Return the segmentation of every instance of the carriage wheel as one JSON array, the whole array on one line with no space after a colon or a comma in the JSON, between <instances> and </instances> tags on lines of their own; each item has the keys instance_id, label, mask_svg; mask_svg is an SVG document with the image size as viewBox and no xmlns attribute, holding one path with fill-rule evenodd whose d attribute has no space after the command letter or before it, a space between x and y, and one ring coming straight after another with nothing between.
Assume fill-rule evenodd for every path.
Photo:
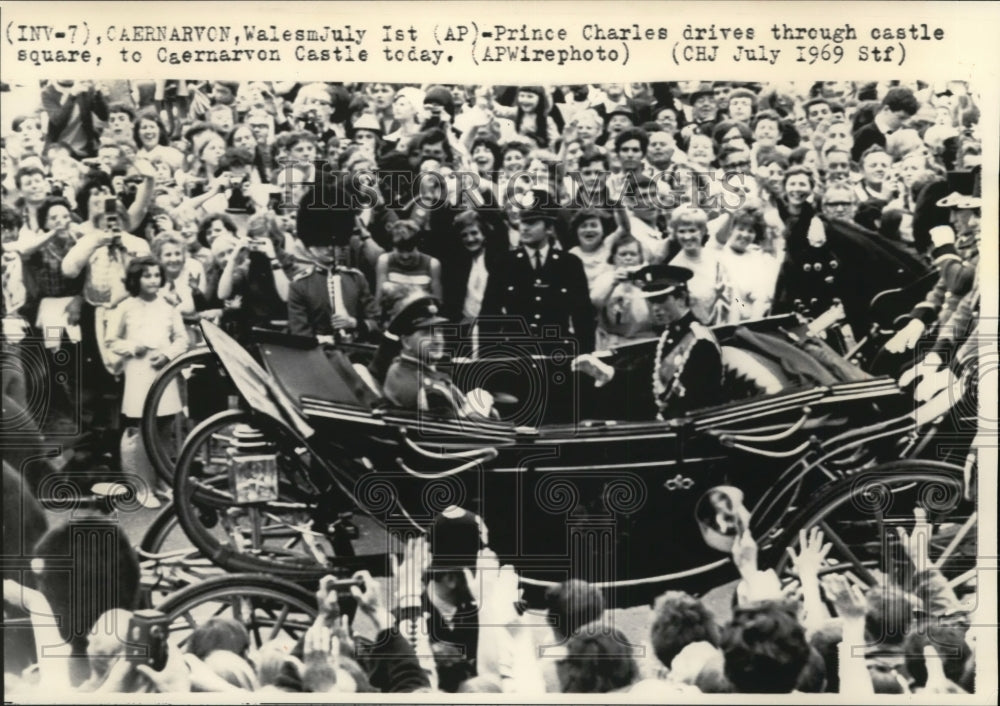
<instances>
[{"instance_id":1,"label":"carriage wheel","mask_svg":"<svg viewBox=\"0 0 1000 706\"><path fill-rule=\"evenodd\" d=\"M242 572L281 571L287 575L316 576L331 569L329 559L336 553L327 535L327 518L336 517L332 492L313 483L308 467L310 460L304 449L296 448L294 442L275 425L262 418L237 410L227 410L210 417L193 430L181 451L174 479L174 500L180 524L195 547L214 563L231 571ZM230 485L227 451L237 429L247 426L257 428L272 444L278 459L279 495L278 500L247 505L239 504Z\"/></svg>"},{"instance_id":2,"label":"carriage wheel","mask_svg":"<svg viewBox=\"0 0 1000 706\"><path fill-rule=\"evenodd\" d=\"M267 642L278 640L292 647L312 624L317 614L316 597L297 584L273 576L254 574L232 574L217 577L187 587L171 595L157 608L167 615L172 640L184 648L192 631L211 617L225 617L237 620L247 628L251 641L251 649L258 649Z\"/></svg>"},{"instance_id":3,"label":"carriage wheel","mask_svg":"<svg viewBox=\"0 0 1000 706\"><path fill-rule=\"evenodd\" d=\"M977 515L975 505L963 498L963 468L951 464L933 461L903 460L876 466L838 480L815 494L817 499L799 512L783 533L784 542L778 542L770 556L780 577L792 579L791 561L784 548L789 547L799 550L799 531L818 527L833 546L821 573L841 573L854 583L865 586L875 585L880 574L913 593L913 567L897 536L897 527L911 532L915 523L914 508L922 508L932 529L929 557L932 566L940 570L961 601L974 600L976 569L976 531Z\"/></svg>"},{"instance_id":4,"label":"carriage wheel","mask_svg":"<svg viewBox=\"0 0 1000 706\"><path fill-rule=\"evenodd\" d=\"M221 575L222 570L205 557L192 545L180 524L173 501L163 507L146 530L136 550L142 571L142 605L147 608L156 608L173 593L189 585Z\"/></svg>"},{"instance_id":5,"label":"carriage wheel","mask_svg":"<svg viewBox=\"0 0 1000 706\"><path fill-rule=\"evenodd\" d=\"M202 373L217 371L218 367L215 357L206 347L191 350L173 360L159 372L147 395L143 408L141 431L147 454L160 479L169 484L173 477L175 462L188 434L202 419L218 410L226 408L228 400L224 396L225 387L213 385L211 381L227 382L221 377L208 376ZM180 396L181 412L165 417L166 424L160 421L161 403L174 384ZM217 386L218 400L211 400ZM189 386L193 378L197 382Z\"/></svg>"}]
</instances>

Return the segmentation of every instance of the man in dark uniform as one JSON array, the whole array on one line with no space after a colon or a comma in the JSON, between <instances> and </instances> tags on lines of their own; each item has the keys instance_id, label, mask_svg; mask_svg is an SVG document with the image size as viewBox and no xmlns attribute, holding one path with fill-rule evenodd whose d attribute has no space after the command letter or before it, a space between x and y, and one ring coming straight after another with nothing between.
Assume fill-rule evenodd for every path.
<instances>
[{"instance_id":1,"label":"man in dark uniform","mask_svg":"<svg viewBox=\"0 0 1000 706\"><path fill-rule=\"evenodd\" d=\"M436 369L436 365L444 355L444 336L440 326L449 320L439 314L439 306L433 298L423 297L407 305L393 320L389 328L398 334L402 350L388 369L383 387L383 396L394 406L428 413L445 418L489 417L493 398L483 390L473 391L468 397L453 383L449 375Z\"/></svg>"},{"instance_id":2,"label":"man in dark uniform","mask_svg":"<svg viewBox=\"0 0 1000 706\"><path fill-rule=\"evenodd\" d=\"M546 327L557 328L560 338L568 338L571 329L579 352L591 352L594 347L596 316L590 299L588 283L582 262L576 256L554 248L556 210L542 207L539 192L533 192L534 203L520 213L520 246L499 261L500 266L489 278L481 310L481 317L504 317L509 321L500 323L501 332L515 332L523 337L523 327L515 326L512 319L519 318L524 322L531 337L542 339Z\"/></svg>"},{"instance_id":3,"label":"man in dark uniform","mask_svg":"<svg viewBox=\"0 0 1000 706\"><path fill-rule=\"evenodd\" d=\"M624 383L623 398L630 399L630 411L647 419L655 414L659 418L677 417L691 411L721 403L723 399L721 349L710 329L696 319L691 310L687 282L694 274L688 269L669 265L649 265L634 275L649 302L651 315L657 325L664 327L656 346L654 355L649 355L650 346L627 346L606 355L600 354L579 356L573 365L575 369L593 376L600 387L615 379L615 391ZM652 395L636 394L635 389L649 389Z\"/></svg>"},{"instance_id":4,"label":"man in dark uniform","mask_svg":"<svg viewBox=\"0 0 1000 706\"><path fill-rule=\"evenodd\" d=\"M299 229L299 238L316 264L307 268L290 283L288 297L288 323L291 334L313 337L331 342L363 339L377 331L377 307L366 279L360 270L339 265L345 260L350 245L337 243L330 233Z\"/></svg>"}]
</instances>

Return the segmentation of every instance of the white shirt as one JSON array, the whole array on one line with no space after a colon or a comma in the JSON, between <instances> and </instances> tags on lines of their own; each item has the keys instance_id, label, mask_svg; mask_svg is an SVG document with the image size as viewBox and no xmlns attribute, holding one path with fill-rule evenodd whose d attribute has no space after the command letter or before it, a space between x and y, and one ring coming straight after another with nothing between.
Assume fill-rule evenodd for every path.
<instances>
[{"instance_id":1,"label":"white shirt","mask_svg":"<svg viewBox=\"0 0 1000 706\"><path fill-rule=\"evenodd\" d=\"M466 295L463 307L463 316L469 320L476 318L480 312L488 280L488 274L485 264L485 252L480 252L475 258L470 269L466 290Z\"/></svg>"},{"instance_id":2,"label":"white shirt","mask_svg":"<svg viewBox=\"0 0 1000 706\"><path fill-rule=\"evenodd\" d=\"M536 251L540 256L540 261L543 267L546 261L547 261L548 253L550 247L548 243L544 243L538 249L525 245L525 252L533 269L536 269Z\"/></svg>"}]
</instances>

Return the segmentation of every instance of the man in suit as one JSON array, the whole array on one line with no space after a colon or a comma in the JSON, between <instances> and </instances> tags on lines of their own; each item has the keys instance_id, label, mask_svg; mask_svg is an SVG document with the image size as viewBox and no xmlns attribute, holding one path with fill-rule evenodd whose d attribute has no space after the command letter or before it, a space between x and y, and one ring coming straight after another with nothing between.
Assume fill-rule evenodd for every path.
<instances>
[{"instance_id":1,"label":"man in suit","mask_svg":"<svg viewBox=\"0 0 1000 706\"><path fill-rule=\"evenodd\" d=\"M498 317L500 331L524 336L525 327L515 325L517 318L524 322L529 337L540 339L546 338L546 328L556 328L560 339L575 337L578 352L593 351L596 321L583 264L576 256L554 247L555 225L558 215L555 209L541 207L541 200L546 193L534 191L532 204L520 213L520 246L503 257L497 271L491 273L483 299L480 317Z\"/></svg>"},{"instance_id":2,"label":"man in suit","mask_svg":"<svg viewBox=\"0 0 1000 706\"><path fill-rule=\"evenodd\" d=\"M628 346L607 355L583 355L574 360L573 368L594 377L599 387L615 380L614 391L621 390L621 397L628 397L635 414L644 414L647 419L655 413L660 419L679 416L694 410L719 404L723 401L721 348L710 329L698 321L691 310L687 282L694 274L686 268L667 265L649 265L634 275L650 305L650 312L657 325L664 327L652 357L648 345ZM643 386L652 392L651 397L635 391Z\"/></svg>"}]
</instances>

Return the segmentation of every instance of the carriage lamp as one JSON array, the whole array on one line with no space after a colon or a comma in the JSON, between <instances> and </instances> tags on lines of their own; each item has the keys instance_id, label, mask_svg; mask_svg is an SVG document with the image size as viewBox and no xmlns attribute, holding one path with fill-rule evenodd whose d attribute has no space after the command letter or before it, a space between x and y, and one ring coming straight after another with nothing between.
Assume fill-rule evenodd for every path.
<instances>
[{"instance_id":1,"label":"carriage lamp","mask_svg":"<svg viewBox=\"0 0 1000 706\"><path fill-rule=\"evenodd\" d=\"M278 500L278 478L276 454L242 455L230 448L229 475L230 489L236 504L245 505L271 502Z\"/></svg>"},{"instance_id":2,"label":"carriage lamp","mask_svg":"<svg viewBox=\"0 0 1000 706\"><path fill-rule=\"evenodd\" d=\"M279 497L278 480L277 455L273 445L267 441L260 432L249 427L242 426L234 429L233 434L229 439L229 446L226 451L228 459L228 477L231 494L237 505L250 505L276 501Z\"/></svg>"}]
</instances>

